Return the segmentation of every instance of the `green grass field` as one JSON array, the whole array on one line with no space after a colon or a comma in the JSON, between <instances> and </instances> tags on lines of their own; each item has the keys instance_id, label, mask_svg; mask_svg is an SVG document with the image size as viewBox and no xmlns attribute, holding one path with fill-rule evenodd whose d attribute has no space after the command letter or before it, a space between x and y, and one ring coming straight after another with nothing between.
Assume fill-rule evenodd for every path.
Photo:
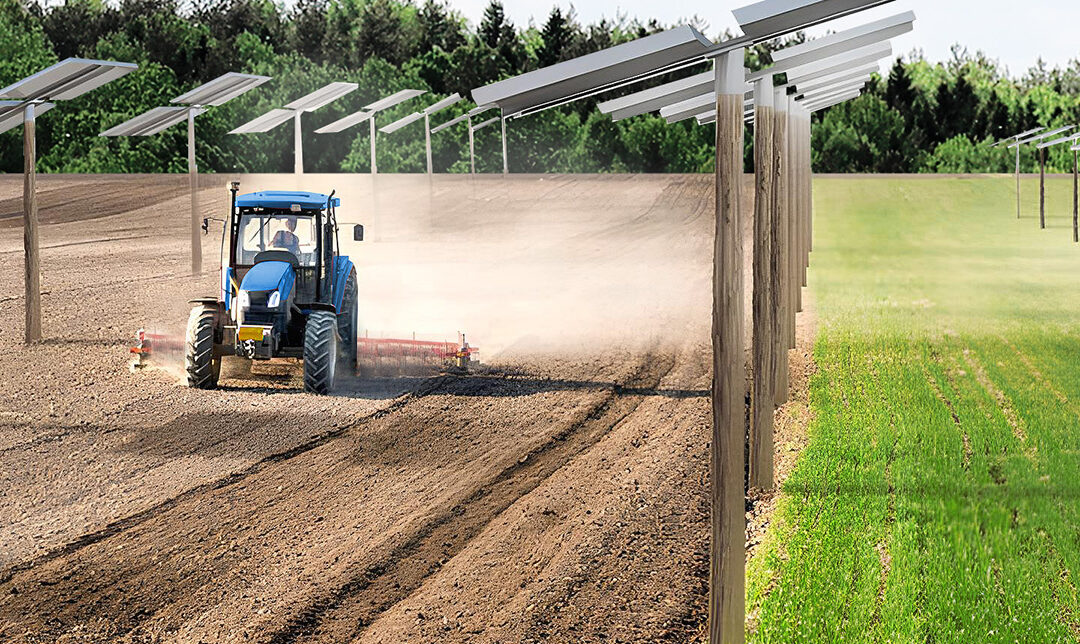
<instances>
[{"instance_id":1,"label":"green grass field","mask_svg":"<svg viewBox=\"0 0 1080 644\"><path fill-rule=\"evenodd\" d=\"M1080 642L1080 311L1080 247L1072 243L1071 181L1053 180L1049 189L1048 230L1039 231L1037 181L1024 182L1024 218L1016 219L1014 185L1011 179L865 179L818 179L815 188L817 230L811 282L820 323L815 358L819 370L812 380L810 442L785 486L769 539L750 563L748 583L749 639L754 642Z\"/></svg>"}]
</instances>

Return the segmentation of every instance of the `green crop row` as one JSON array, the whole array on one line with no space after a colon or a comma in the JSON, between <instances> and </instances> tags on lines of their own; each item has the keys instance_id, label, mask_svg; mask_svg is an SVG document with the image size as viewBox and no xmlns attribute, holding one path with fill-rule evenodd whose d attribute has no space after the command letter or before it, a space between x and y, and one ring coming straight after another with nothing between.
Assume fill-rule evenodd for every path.
<instances>
[{"instance_id":1,"label":"green crop row","mask_svg":"<svg viewBox=\"0 0 1080 644\"><path fill-rule=\"evenodd\" d=\"M1030 217L1017 221L1008 180L865 180L819 181L817 198L818 228L812 283L821 322L815 352L818 371L811 383L811 440L783 489L772 534L750 563L748 580L749 640L755 642L1074 642L1080 639L1080 407L1080 296L1074 276L1080 274L1080 254L1061 229L1067 219L1055 212L1049 232L1040 232Z\"/></svg>"}]
</instances>

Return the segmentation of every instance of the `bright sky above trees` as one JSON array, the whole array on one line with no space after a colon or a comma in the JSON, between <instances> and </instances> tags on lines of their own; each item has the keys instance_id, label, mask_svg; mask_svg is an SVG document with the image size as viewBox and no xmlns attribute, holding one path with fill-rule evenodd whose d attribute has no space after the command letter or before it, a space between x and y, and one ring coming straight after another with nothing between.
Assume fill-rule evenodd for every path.
<instances>
[{"instance_id":1,"label":"bright sky above trees","mask_svg":"<svg viewBox=\"0 0 1080 644\"><path fill-rule=\"evenodd\" d=\"M897 40L897 50L904 53L920 47L931 61L939 61L949 59L951 45L958 42L973 51L982 50L1008 67L1012 77L1021 76L1041 56L1049 65L1066 66L1071 59L1080 58L1080 43L1071 27L1080 24L1080 2L1068 0L930 0L899 0L845 21L839 21L829 28L838 29L909 9L914 10L919 18L915 32ZM748 4L753 0L683 0L665 3L652 0L579 0L573 4L580 21L593 22L603 17L613 18L620 13L646 21L654 18L667 25L696 14L709 25L708 34L713 38L726 28L736 28L730 9ZM531 17L537 25L542 25L555 2L551 0L504 0L507 14L520 27L526 27ZM479 21L489 0L451 0L451 4L475 24ZM556 2L565 10L572 4L565 0Z\"/></svg>"}]
</instances>

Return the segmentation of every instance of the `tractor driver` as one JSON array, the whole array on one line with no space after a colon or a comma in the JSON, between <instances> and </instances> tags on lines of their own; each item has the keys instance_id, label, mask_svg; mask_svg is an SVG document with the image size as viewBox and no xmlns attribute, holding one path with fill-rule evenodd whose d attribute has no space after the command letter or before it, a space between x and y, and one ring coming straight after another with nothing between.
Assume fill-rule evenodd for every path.
<instances>
[{"instance_id":1,"label":"tractor driver","mask_svg":"<svg viewBox=\"0 0 1080 644\"><path fill-rule=\"evenodd\" d=\"M294 216L285 217L285 224L286 228L277 232L271 242L270 246L276 248L287 250L300 258L300 240L294 232L297 226L297 218Z\"/></svg>"}]
</instances>

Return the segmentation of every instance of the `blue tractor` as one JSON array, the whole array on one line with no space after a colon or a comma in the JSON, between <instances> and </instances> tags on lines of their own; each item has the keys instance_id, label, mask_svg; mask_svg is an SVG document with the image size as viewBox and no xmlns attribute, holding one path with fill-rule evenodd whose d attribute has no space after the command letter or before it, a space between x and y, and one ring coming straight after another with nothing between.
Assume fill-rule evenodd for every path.
<instances>
[{"instance_id":1,"label":"blue tractor","mask_svg":"<svg viewBox=\"0 0 1080 644\"><path fill-rule=\"evenodd\" d=\"M282 357L302 359L304 391L325 395L333 390L336 377L343 370L354 374L356 366L358 320L356 271L352 261L341 253L336 210L341 201L332 195L304 192L266 191L238 196L239 183L231 183L231 213L224 222L220 297L194 300L186 333L185 364L188 386L207 390L217 386L223 358L258 361ZM363 241L363 225L353 226L353 241ZM204 231L208 230L208 220L203 220Z\"/></svg>"}]
</instances>

